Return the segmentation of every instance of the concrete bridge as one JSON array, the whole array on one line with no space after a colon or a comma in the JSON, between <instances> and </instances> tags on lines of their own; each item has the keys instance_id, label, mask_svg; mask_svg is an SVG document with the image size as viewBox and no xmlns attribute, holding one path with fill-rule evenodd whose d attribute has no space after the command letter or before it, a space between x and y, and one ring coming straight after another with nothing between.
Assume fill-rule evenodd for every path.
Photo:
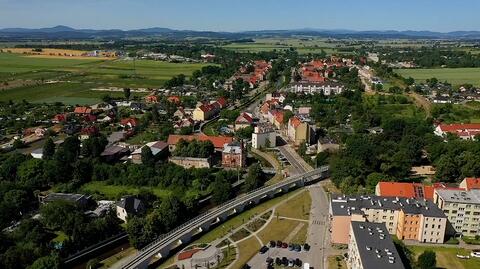
<instances>
[{"instance_id":1,"label":"concrete bridge","mask_svg":"<svg viewBox=\"0 0 480 269\"><path fill-rule=\"evenodd\" d=\"M301 187L313 181L328 177L329 173L329 166L323 166L315 170L291 177L273 185L263 187L249 192L216 207L192 219L166 234L162 235L156 240L138 252L134 257L127 261L121 261L113 266L113 268L146 269L150 263L151 259L155 256L159 258L164 258L168 256L170 251L184 244L189 243L192 237L198 234L208 231L212 225L225 221L229 216L243 211L246 206L259 203L262 199L274 197L279 192L285 193L296 187Z\"/></svg>"}]
</instances>

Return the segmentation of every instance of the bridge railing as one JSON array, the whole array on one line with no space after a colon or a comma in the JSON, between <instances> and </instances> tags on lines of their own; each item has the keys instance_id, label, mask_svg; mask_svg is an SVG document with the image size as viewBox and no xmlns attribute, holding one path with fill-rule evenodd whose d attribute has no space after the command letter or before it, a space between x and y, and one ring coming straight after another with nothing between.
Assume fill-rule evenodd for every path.
<instances>
[{"instance_id":1,"label":"bridge railing","mask_svg":"<svg viewBox=\"0 0 480 269\"><path fill-rule=\"evenodd\" d=\"M300 179L306 180L305 179L318 174L328 171L329 167L327 166L323 166L319 168L301 175L291 177L291 178L274 184L269 186L264 186L250 191L237 198L223 203L214 208L207 211L182 224L174 229L166 233L161 235L156 239L140 250L140 253L130 262L132 262L138 258L144 253L148 251L153 247L159 244L160 242L181 230L186 228L191 229L190 225L207 216L210 218L204 221L210 221L212 214L221 215L225 210L232 209L232 205L236 205L250 199L249 196L254 193L263 191L267 192L273 189L287 185L297 181Z\"/></svg>"}]
</instances>

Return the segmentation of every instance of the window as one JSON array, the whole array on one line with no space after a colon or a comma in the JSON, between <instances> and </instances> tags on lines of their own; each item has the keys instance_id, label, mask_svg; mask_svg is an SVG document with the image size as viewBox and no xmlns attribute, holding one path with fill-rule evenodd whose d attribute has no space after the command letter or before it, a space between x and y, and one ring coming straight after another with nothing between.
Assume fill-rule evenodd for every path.
<instances>
[{"instance_id":1,"label":"window","mask_svg":"<svg viewBox=\"0 0 480 269\"><path fill-rule=\"evenodd\" d=\"M471 208L471 205L466 205L466 208Z\"/></svg>"},{"instance_id":2,"label":"window","mask_svg":"<svg viewBox=\"0 0 480 269\"><path fill-rule=\"evenodd\" d=\"M444 210L444 213L447 214L449 213L449 210Z\"/></svg>"}]
</instances>

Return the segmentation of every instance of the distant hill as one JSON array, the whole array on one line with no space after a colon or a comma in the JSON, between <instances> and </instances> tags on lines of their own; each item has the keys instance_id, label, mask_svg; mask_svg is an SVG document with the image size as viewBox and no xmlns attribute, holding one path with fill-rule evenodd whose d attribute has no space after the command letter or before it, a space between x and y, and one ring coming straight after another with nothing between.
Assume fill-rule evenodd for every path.
<instances>
[{"instance_id":1,"label":"distant hill","mask_svg":"<svg viewBox=\"0 0 480 269\"><path fill-rule=\"evenodd\" d=\"M298 35L343 38L387 38L440 39L480 39L480 31L457 31L444 33L428 31L397 31L393 30L387 31L357 31L345 29L333 29L335 30L309 28L289 30L267 30L236 32L223 32L205 31L183 30L176 30L168 28L156 27L143 29L131 30L109 29L105 30L83 29L76 29L66 26L61 25L49 28L30 29L26 28L10 28L0 29L0 38L36 38L59 39L78 39L101 38L117 38L134 37L157 36L172 38L201 37L234 39L243 38L277 36L289 37Z\"/></svg>"}]
</instances>

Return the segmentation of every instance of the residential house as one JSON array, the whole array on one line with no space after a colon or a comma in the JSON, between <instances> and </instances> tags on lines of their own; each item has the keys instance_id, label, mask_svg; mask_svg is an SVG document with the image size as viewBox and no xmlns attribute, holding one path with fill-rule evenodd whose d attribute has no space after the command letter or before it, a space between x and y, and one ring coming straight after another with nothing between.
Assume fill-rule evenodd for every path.
<instances>
[{"instance_id":1,"label":"residential house","mask_svg":"<svg viewBox=\"0 0 480 269\"><path fill-rule=\"evenodd\" d=\"M116 145L110 145L112 146L107 146L101 154L100 156L107 162L116 162L123 158L125 156L130 152L128 148L123 147Z\"/></svg>"},{"instance_id":2,"label":"residential house","mask_svg":"<svg viewBox=\"0 0 480 269\"><path fill-rule=\"evenodd\" d=\"M123 128L134 129L139 124L139 120L136 118L126 118L121 120L120 125Z\"/></svg>"},{"instance_id":3,"label":"residential house","mask_svg":"<svg viewBox=\"0 0 480 269\"><path fill-rule=\"evenodd\" d=\"M236 118L235 123L234 130L237 131L237 130L252 126L253 122L253 119L251 114L246 112L243 112Z\"/></svg>"},{"instance_id":4,"label":"residential house","mask_svg":"<svg viewBox=\"0 0 480 269\"><path fill-rule=\"evenodd\" d=\"M252 134L252 147L256 149L272 147L276 147L276 134L274 129L272 125L264 123L265 124L261 124L257 125L254 129L254 131Z\"/></svg>"},{"instance_id":5,"label":"residential house","mask_svg":"<svg viewBox=\"0 0 480 269\"><path fill-rule=\"evenodd\" d=\"M83 141L93 136L95 136L99 134L99 130L97 126L93 125L92 126L88 126L81 129L79 139Z\"/></svg>"},{"instance_id":6,"label":"residential house","mask_svg":"<svg viewBox=\"0 0 480 269\"><path fill-rule=\"evenodd\" d=\"M148 103L157 103L159 102L158 97L159 96L153 95L149 95L145 97L145 102Z\"/></svg>"},{"instance_id":7,"label":"residential house","mask_svg":"<svg viewBox=\"0 0 480 269\"><path fill-rule=\"evenodd\" d=\"M150 142L144 145L144 146L133 151L130 157L133 163L138 164L142 163L142 159L141 154L143 147L149 147L152 153L152 154L157 160L163 156L166 156L168 153L168 145L166 142L160 141L153 141L155 142Z\"/></svg>"},{"instance_id":8,"label":"residential house","mask_svg":"<svg viewBox=\"0 0 480 269\"><path fill-rule=\"evenodd\" d=\"M317 153L324 152L334 153L340 150L340 146L334 139L326 137L325 137L323 138L318 139L317 144Z\"/></svg>"},{"instance_id":9,"label":"residential house","mask_svg":"<svg viewBox=\"0 0 480 269\"><path fill-rule=\"evenodd\" d=\"M474 140L476 135L480 134L480 124L476 124L472 123L470 124L440 124L436 127L434 132L437 136L446 137L448 133L456 135L465 140Z\"/></svg>"},{"instance_id":10,"label":"residential house","mask_svg":"<svg viewBox=\"0 0 480 269\"><path fill-rule=\"evenodd\" d=\"M80 106L79 107L75 107L74 112L75 115L78 116L82 116L87 115L92 113L92 109L90 107Z\"/></svg>"},{"instance_id":11,"label":"residential house","mask_svg":"<svg viewBox=\"0 0 480 269\"><path fill-rule=\"evenodd\" d=\"M222 152L222 165L223 167L232 168L242 168L246 166L246 155L247 157L246 151L242 142L235 141L231 143L226 143Z\"/></svg>"},{"instance_id":12,"label":"residential house","mask_svg":"<svg viewBox=\"0 0 480 269\"><path fill-rule=\"evenodd\" d=\"M459 185L459 187L464 189L468 191L474 189L480 189L480 178L466 178L462 180L462 181Z\"/></svg>"},{"instance_id":13,"label":"residential house","mask_svg":"<svg viewBox=\"0 0 480 269\"><path fill-rule=\"evenodd\" d=\"M291 142L292 142L296 145L300 145L302 143L307 142L305 143L310 143L311 129L310 125L302 120L299 116L294 116L289 119L287 127L287 136Z\"/></svg>"},{"instance_id":14,"label":"residential house","mask_svg":"<svg viewBox=\"0 0 480 269\"><path fill-rule=\"evenodd\" d=\"M67 121L68 119L68 114L64 113L66 114L59 114L55 115L53 119L52 118L52 123L62 123Z\"/></svg>"},{"instance_id":15,"label":"residential house","mask_svg":"<svg viewBox=\"0 0 480 269\"><path fill-rule=\"evenodd\" d=\"M122 198L121 199L121 200L117 202L116 207L116 211L118 219L119 218L125 222L130 218L136 215L140 215L144 213L145 212L145 208L144 204L141 200L136 198L132 196L127 196Z\"/></svg>"}]
</instances>

